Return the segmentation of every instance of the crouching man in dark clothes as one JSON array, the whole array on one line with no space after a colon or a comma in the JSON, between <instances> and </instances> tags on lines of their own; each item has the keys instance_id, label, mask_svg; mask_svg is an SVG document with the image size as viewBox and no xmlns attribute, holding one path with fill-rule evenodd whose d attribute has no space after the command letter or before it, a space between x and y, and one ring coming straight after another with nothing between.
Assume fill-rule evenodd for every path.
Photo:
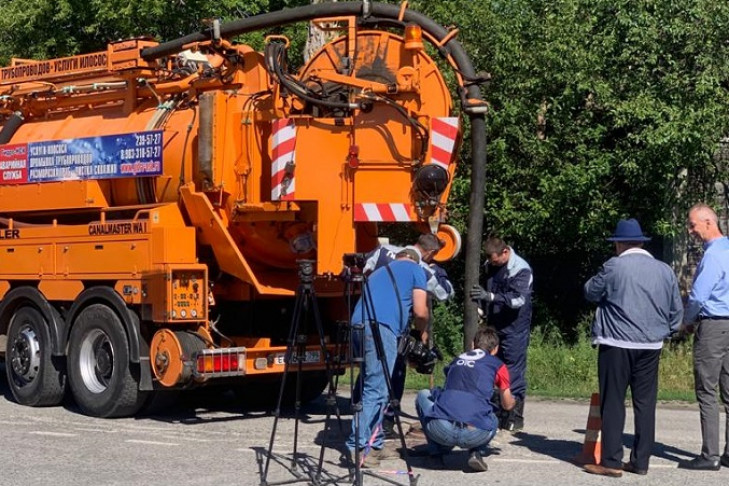
<instances>
[{"instance_id":1,"label":"crouching man in dark clothes","mask_svg":"<svg viewBox=\"0 0 729 486\"><path fill-rule=\"evenodd\" d=\"M499 340L496 330L492 328L478 330L474 342L474 350L459 355L445 368L446 380L443 388L428 389L420 391L416 399L416 409L428 442L428 451L435 465L443 467L443 456L456 446L469 450L468 466L475 471L486 471L488 467L483 458L487 453L487 445L495 435L499 425L491 401L495 386L499 390L502 408L510 411L516 404L511 392L509 374L503 362L495 356L498 352Z\"/></svg>"}]
</instances>

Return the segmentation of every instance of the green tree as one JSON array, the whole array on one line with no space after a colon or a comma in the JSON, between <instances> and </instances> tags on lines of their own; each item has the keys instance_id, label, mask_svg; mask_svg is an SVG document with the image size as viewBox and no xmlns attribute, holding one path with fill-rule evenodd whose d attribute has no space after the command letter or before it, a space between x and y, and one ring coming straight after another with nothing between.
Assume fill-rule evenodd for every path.
<instances>
[{"instance_id":1,"label":"green tree","mask_svg":"<svg viewBox=\"0 0 729 486\"><path fill-rule=\"evenodd\" d=\"M214 2L206 0L26 0L22 2L14 0L0 0L0 62L6 65L12 57L39 59L65 56L104 49L109 41L132 37L149 36L161 41L170 40L203 29L202 19L219 18L226 21L290 7L307 4L308 0L219 0Z\"/></svg>"},{"instance_id":2,"label":"green tree","mask_svg":"<svg viewBox=\"0 0 729 486\"><path fill-rule=\"evenodd\" d=\"M492 107L489 123L488 179L485 198L485 228L513 242L535 267L535 290L544 315L556 315L568 333L584 309L580 285L612 251L603 239L619 217L638 216L646 230L657 237L650 248L661 257L661 238L683 230L683 221L673 221L674 209L705 196L714 181L726 176L713 163L717 145L729 127L729 103L727 85L729 74L729 4L705 0L552 0L471 1L413 2L445 24L454 23L460 28L459 36L479 67L492 73L493 80L484 92ZM455 183L457 213L462 219L467 211L467 169ZM678 190L686 177L693 183L684 190Z\"/></svg>"},{"instance_id":3,"label":"green tree","mask_svg":"<svg viewBox=\"0 0 729 486\"><path fill-rule=\"evenodd\" d=\"M636 216L655 239L650 248L660 257L662 239L683 230L683 221L674 221L675 208L685 208L689 202L705 197L715 180L725 180L727 174L713 162L718 141L729 133L729 3L703 0L412 0L409 5L444 25L458 27L458 37L473 58L476 69L491 72L493 81L483 89L492 109L488 121L488 161L484 219L486 232L504 236L534 265L539 319L570 335L580 314L586 310L581 294L581 284L612 251L604 239L619 217ZM11 57L46 58L104 49L108 40L145 35L166 41L201 29L201 19L215 17L227 20L309 3L305 0L51 0L0 1L0 62L7 63ZM464 232L469 208L469 166L461 164L453 188L452 223ZM293 52L303 52L306 25L278 29L294 39ZM456 284L462 281L462 258L446 266ZM449 306L448 323L458 322L458 309ZM263 33L244 38L259 49ZM468 160L470 147L464 143L461 159Z\"/></svg>"}]
</instances>

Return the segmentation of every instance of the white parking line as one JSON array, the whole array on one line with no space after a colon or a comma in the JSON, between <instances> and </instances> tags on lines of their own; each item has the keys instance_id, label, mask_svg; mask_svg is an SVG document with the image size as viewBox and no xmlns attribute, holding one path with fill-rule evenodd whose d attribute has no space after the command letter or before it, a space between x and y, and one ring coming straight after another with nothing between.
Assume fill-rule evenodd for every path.
<instances>
[{"instance_id":1,"label":"white parking line","mask_svg":"<svg viewBox=\"0 0 729 486\"><path fill-rule=\"evenodd\" d=\"M74 427L74 430L76 430L84 432L91 432L110 433L116 433L119 431L109 429L91 428L78 427Z\"/></svg>"},{"instance_id":2,"label":"white parking line","mask_svg":"<svg viewBox=\"0 0 729 486\"><path fill-rule=\"evenodd\" d=\"M6 420L0 420L0 424L17 425L30 425L34 423L34 422L27 421L23 421L11 420L12 421Z\"/></svg>"},{"instance_id":3,"label":"white parking line","mask_svg":"<svg viewBox=\"0 0 729 486\"><path fill-rule=\"evenodd\" d=\"M176 446L180 445L178 443L164 442L151 441L143 440L138 440L130 439L125 441L125 442L130 443L135 443L151 445Z\"/></svg>"},{"instance_id":4,"label":"white parking line","mask_svg":"<svg viewBox=\"0 0 729 486\"><path fill-rule=\"evenodd\" d=\"M286 446L280 445L276 445L273 452L279 454L284 454L293 452L291 445L290 449L286 449L285 450ZM307 449L320 449L320 446L316 445L309 445L303 446L299 445L298 450ZM254 448L236 448L235 451L242 452L257 452ZM268 449L267 445L265 449Z\"/></svg>"},{"instance_id":5,"label":"white parking line","mask_svg":"<svg viewBox=\"0 0 729 486\"><path fill-rule=\"evenodd\" d=\"M60 437L75 437L79 434L69 433L55 432L43 431L31 431L30 434L37 435L53 436Z\"/></svg>"}]
</instances>

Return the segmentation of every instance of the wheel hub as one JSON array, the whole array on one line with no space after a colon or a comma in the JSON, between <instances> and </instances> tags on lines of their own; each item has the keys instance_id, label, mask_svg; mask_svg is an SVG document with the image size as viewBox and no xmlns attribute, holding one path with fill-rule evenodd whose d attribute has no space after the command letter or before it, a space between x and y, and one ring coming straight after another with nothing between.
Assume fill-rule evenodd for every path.
<instances>
[{"instance_id":1,"label":"wheel hub","mask_svg":"<svg viewBox=\"0 0 729 486\"><path fill-rule=\"evenodd\" d=\"M114 349L110 339L103 331L97 329L88 333L84 338L82 342L79 358L79 365L82 378L88 390L94 393L103 393L107 388L112 378L114 367Z\"/></svg>"},{"instance_id":2,"label":"wheel hub","mask_svg":"<svg viewBox=\"0 0 729 486\"><path fill-rule=\"evenodd\" d=\"M31 382L38 374L40 367L41 360L40 343L34 330L29 327L24 327L14 340L10 350L10 360L13 372L18 377L27 382Z\"/></svg>"}]
</instances>

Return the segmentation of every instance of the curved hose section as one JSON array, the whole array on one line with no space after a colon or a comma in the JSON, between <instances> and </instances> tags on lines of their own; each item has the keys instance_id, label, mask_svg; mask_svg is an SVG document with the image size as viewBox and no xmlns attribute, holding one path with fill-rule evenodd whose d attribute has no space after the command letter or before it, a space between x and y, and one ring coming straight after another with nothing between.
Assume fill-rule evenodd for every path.
<instances>
[{"instance_id":1,"label":"curved hose section","mask_svg":"<svg viewBox=\"0 0 729 486\"><path fill-rule=\"evenodd\" d=\"M361 16L365 18L372 16L392 21L400 20L401 10L399 6L377 3L367 3L367 12L363 1L335 3L315 4L263 14L227 23L219 26L220 37L227 38L254 31L329 16ZM484 188L486 176L486 133L485 114L472 112L464 105L464 112L469 116L471 123L471 181L470 208L466 241L465 284L466 291L478 283L480 262L481 236L483 227ZM208 40L213 33L206 30L141 50L141 56L149 61L180 52L186 44ZM452 38L439 49L442 54L451 56L461 75L467 81L478 79L468 54L459 42ZM449 32L427 16L406 8L402 15L402 23L414 22L438 41L444 39ZM464 348L472 349L478 321L477 306L466 299L464 303ZM483 100L477 84L467 83L460 94L462 100Z\"/></svg>"},{"instance_id":2,"label":"curved hose section","mask_svg":"<svg viewBox=\"0 0 729 486\"><path fill-rule=\"evenodd\" d=\"M11 115L2 127L0 131L0 144L5 144L9 142L18 129L23 123L25 119L22 115L22 113L16 111Z\"/></svg>"}]
</instances>

